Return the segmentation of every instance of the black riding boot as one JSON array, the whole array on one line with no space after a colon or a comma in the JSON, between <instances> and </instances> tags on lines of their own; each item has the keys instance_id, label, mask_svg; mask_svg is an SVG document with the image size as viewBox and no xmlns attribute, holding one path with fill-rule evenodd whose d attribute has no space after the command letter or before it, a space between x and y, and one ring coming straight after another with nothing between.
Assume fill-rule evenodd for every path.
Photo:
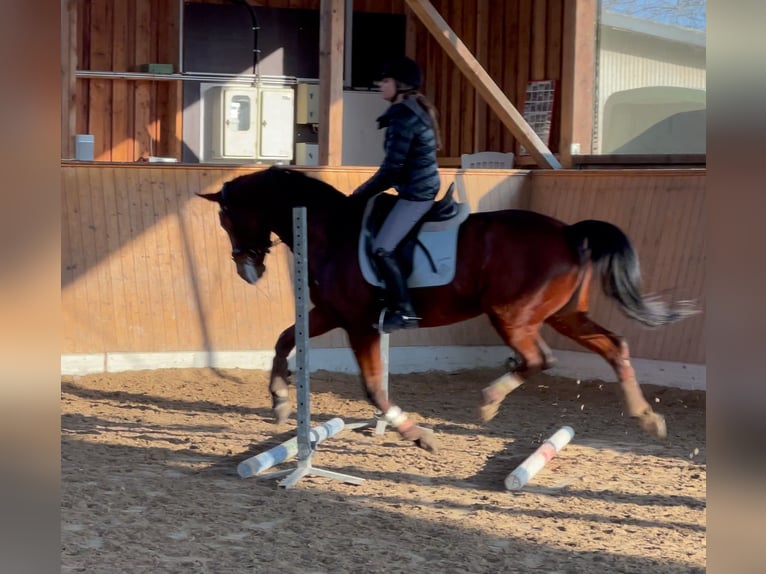
<instances>
[{"instance_id":1,"label":"black riding boot","mask_svg":"<svg viewBox=\"0 0 766 574\"><path fill-rule=\"evenodd\" d=\"M382 249L375 252L374 257L377 269L386 286L387 293L391 309L385 315L381 329L385 333L400 329L417 328L419 318L415 316L404 277L393 254Z\"/></svg>"}]
</instances>

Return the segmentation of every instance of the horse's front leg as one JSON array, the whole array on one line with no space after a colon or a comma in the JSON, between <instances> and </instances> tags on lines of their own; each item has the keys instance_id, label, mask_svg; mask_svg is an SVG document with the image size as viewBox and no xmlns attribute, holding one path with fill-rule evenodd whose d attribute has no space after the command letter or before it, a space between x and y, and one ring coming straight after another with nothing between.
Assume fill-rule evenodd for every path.
<instances>
[{"instance_id":1,"label":"horse's front leg","mask_svg":"<svg viewBox=\"0 0 766 574\"><path fill-rule=\"evenodd\" d=\"M376 331L367 331L363 333L349 333L350 343L360 368L362 379L368 399L382 413L385 420L390 425L404 438L412 441L418 446L430 452L436 452L438 445L432 430L416 425L401 408L391 402L386 392L382 387L383 375L383 366L380 354L380 334Z\"/></svg>"},{"instance_id":2,"label":"horse's front leg","mask_svg":"<svg viewBox=\"0 0 766 574\"><path fill-rule=\"evenodd\" d=\"M270 376L269 389L272 400L272 408L277 424L285 422L291 413L291 406L289 402L288 384L289 385L288 355L296 345L294 324L281 333L275 345L275 353ZM308 318L309 324L309 338L323 334L338 326L337 322L314 306L309 312Z\"/></svg>"}]
</instances>

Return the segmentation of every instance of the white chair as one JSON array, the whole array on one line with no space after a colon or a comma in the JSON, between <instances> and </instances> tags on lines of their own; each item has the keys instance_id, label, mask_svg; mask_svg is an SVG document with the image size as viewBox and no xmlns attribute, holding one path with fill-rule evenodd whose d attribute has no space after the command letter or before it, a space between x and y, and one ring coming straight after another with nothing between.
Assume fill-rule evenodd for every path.
<instances>
[{"instance_id":1,"label":"white chair","mask_svg":"<svg viewBox=\"0 0 766 574\"><path fill-rule=\"evenodd\" d=\"M486 151L470 154L461 154L461 169L509 169L513 168L514 160L514 152L503 152Z\"/></svg>"}]
</instances>

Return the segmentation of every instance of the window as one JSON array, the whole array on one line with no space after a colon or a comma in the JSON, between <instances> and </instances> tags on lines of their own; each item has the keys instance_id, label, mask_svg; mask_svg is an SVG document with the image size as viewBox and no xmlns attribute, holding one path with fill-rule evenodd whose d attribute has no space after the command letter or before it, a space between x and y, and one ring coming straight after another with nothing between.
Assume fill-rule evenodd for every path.
<instances>
[{"instance_id":1,"label":"window","mask_svg":"<svg viewBox=\"0 0 766 574\"><path fill-rule=\"evenodd\" d=\"M595 116L593 139L593 149L595 154L705 154L706 123L706 0L601 0L599 11Z\"/></svg>"},{"instance_id":2,"label":"window","mask_svg":"<svg viewBox=\"0 0 766 574\"><path fill-rule=\"evenodd\" d=\"M248 96L236 95L232 97L229 111L230 115L229 120L238 127L235 128L239 131L249 131L251 128L251 121L250 116L251 112L250 97Z\"/></svg>"}]
</instances>

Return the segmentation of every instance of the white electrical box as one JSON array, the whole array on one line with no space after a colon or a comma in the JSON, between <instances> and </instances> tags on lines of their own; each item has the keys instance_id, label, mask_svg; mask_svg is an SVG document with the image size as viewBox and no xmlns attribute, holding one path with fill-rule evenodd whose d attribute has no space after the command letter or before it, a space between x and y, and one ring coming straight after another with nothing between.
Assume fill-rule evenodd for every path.
<instances>
[{"instance_id":1,"label":"white electrical box","mask_svg":"<svg viewBox=\"0 0 766 574\"><path fill-rule=\"evenodd\" d=\"M289 87L260 87L214 86L207 89L204 96L205 134L203 148L204 161L214 162L251 160L256 161L260 160L290 162L293 157L294 125L294 90Z\"/></svg>"},{"instance_id":2,"label":"white electrical box","mask_svg":"<svg viewBox=\"0 0 766 574\"><path fill-rule=\"evenodd\" d=\"M257 100L258 90L254 88L236 87L213 87L208 95L210 104L210 122L211 132L209 151L209 160L246 159L256 159L256 129L258 125L257 113L258 109Z\"/></svg>"},{"instance_id":3,"label":"white electrical box","mask_svg":"<svg viewBox=\"0 0 766 574\"><path fill-rule=\"evenodd\" d=\"M319 122L319 84L310 84L302 83L297 85L296 94L296 123L301 124L313 124Z\"/></svg>"},{"instance_id":4,"label":"white electrical box","mask_svg":"<svg viewBox=\"0 0 766 574\"><path fill-rule=\"evenodd\" d=\"M259 118L260 130L257 149L258 153L257 159L289 161L293 159L293 147L295 128L295 109L294 92L292 88L262 88L259 92Z\"/></svg>"},{"instance_id":5,"label":"white electrical box","mask_svg":"<svg viewBox=\"0 0 766 574\"><path fill-rule=\"evenodd\" d=\"M318 154L319 146L315 143L301 143L296 143L295 163L296 165L309 166L314 166L318 165Z\"/></svg>"}]
</instances>

